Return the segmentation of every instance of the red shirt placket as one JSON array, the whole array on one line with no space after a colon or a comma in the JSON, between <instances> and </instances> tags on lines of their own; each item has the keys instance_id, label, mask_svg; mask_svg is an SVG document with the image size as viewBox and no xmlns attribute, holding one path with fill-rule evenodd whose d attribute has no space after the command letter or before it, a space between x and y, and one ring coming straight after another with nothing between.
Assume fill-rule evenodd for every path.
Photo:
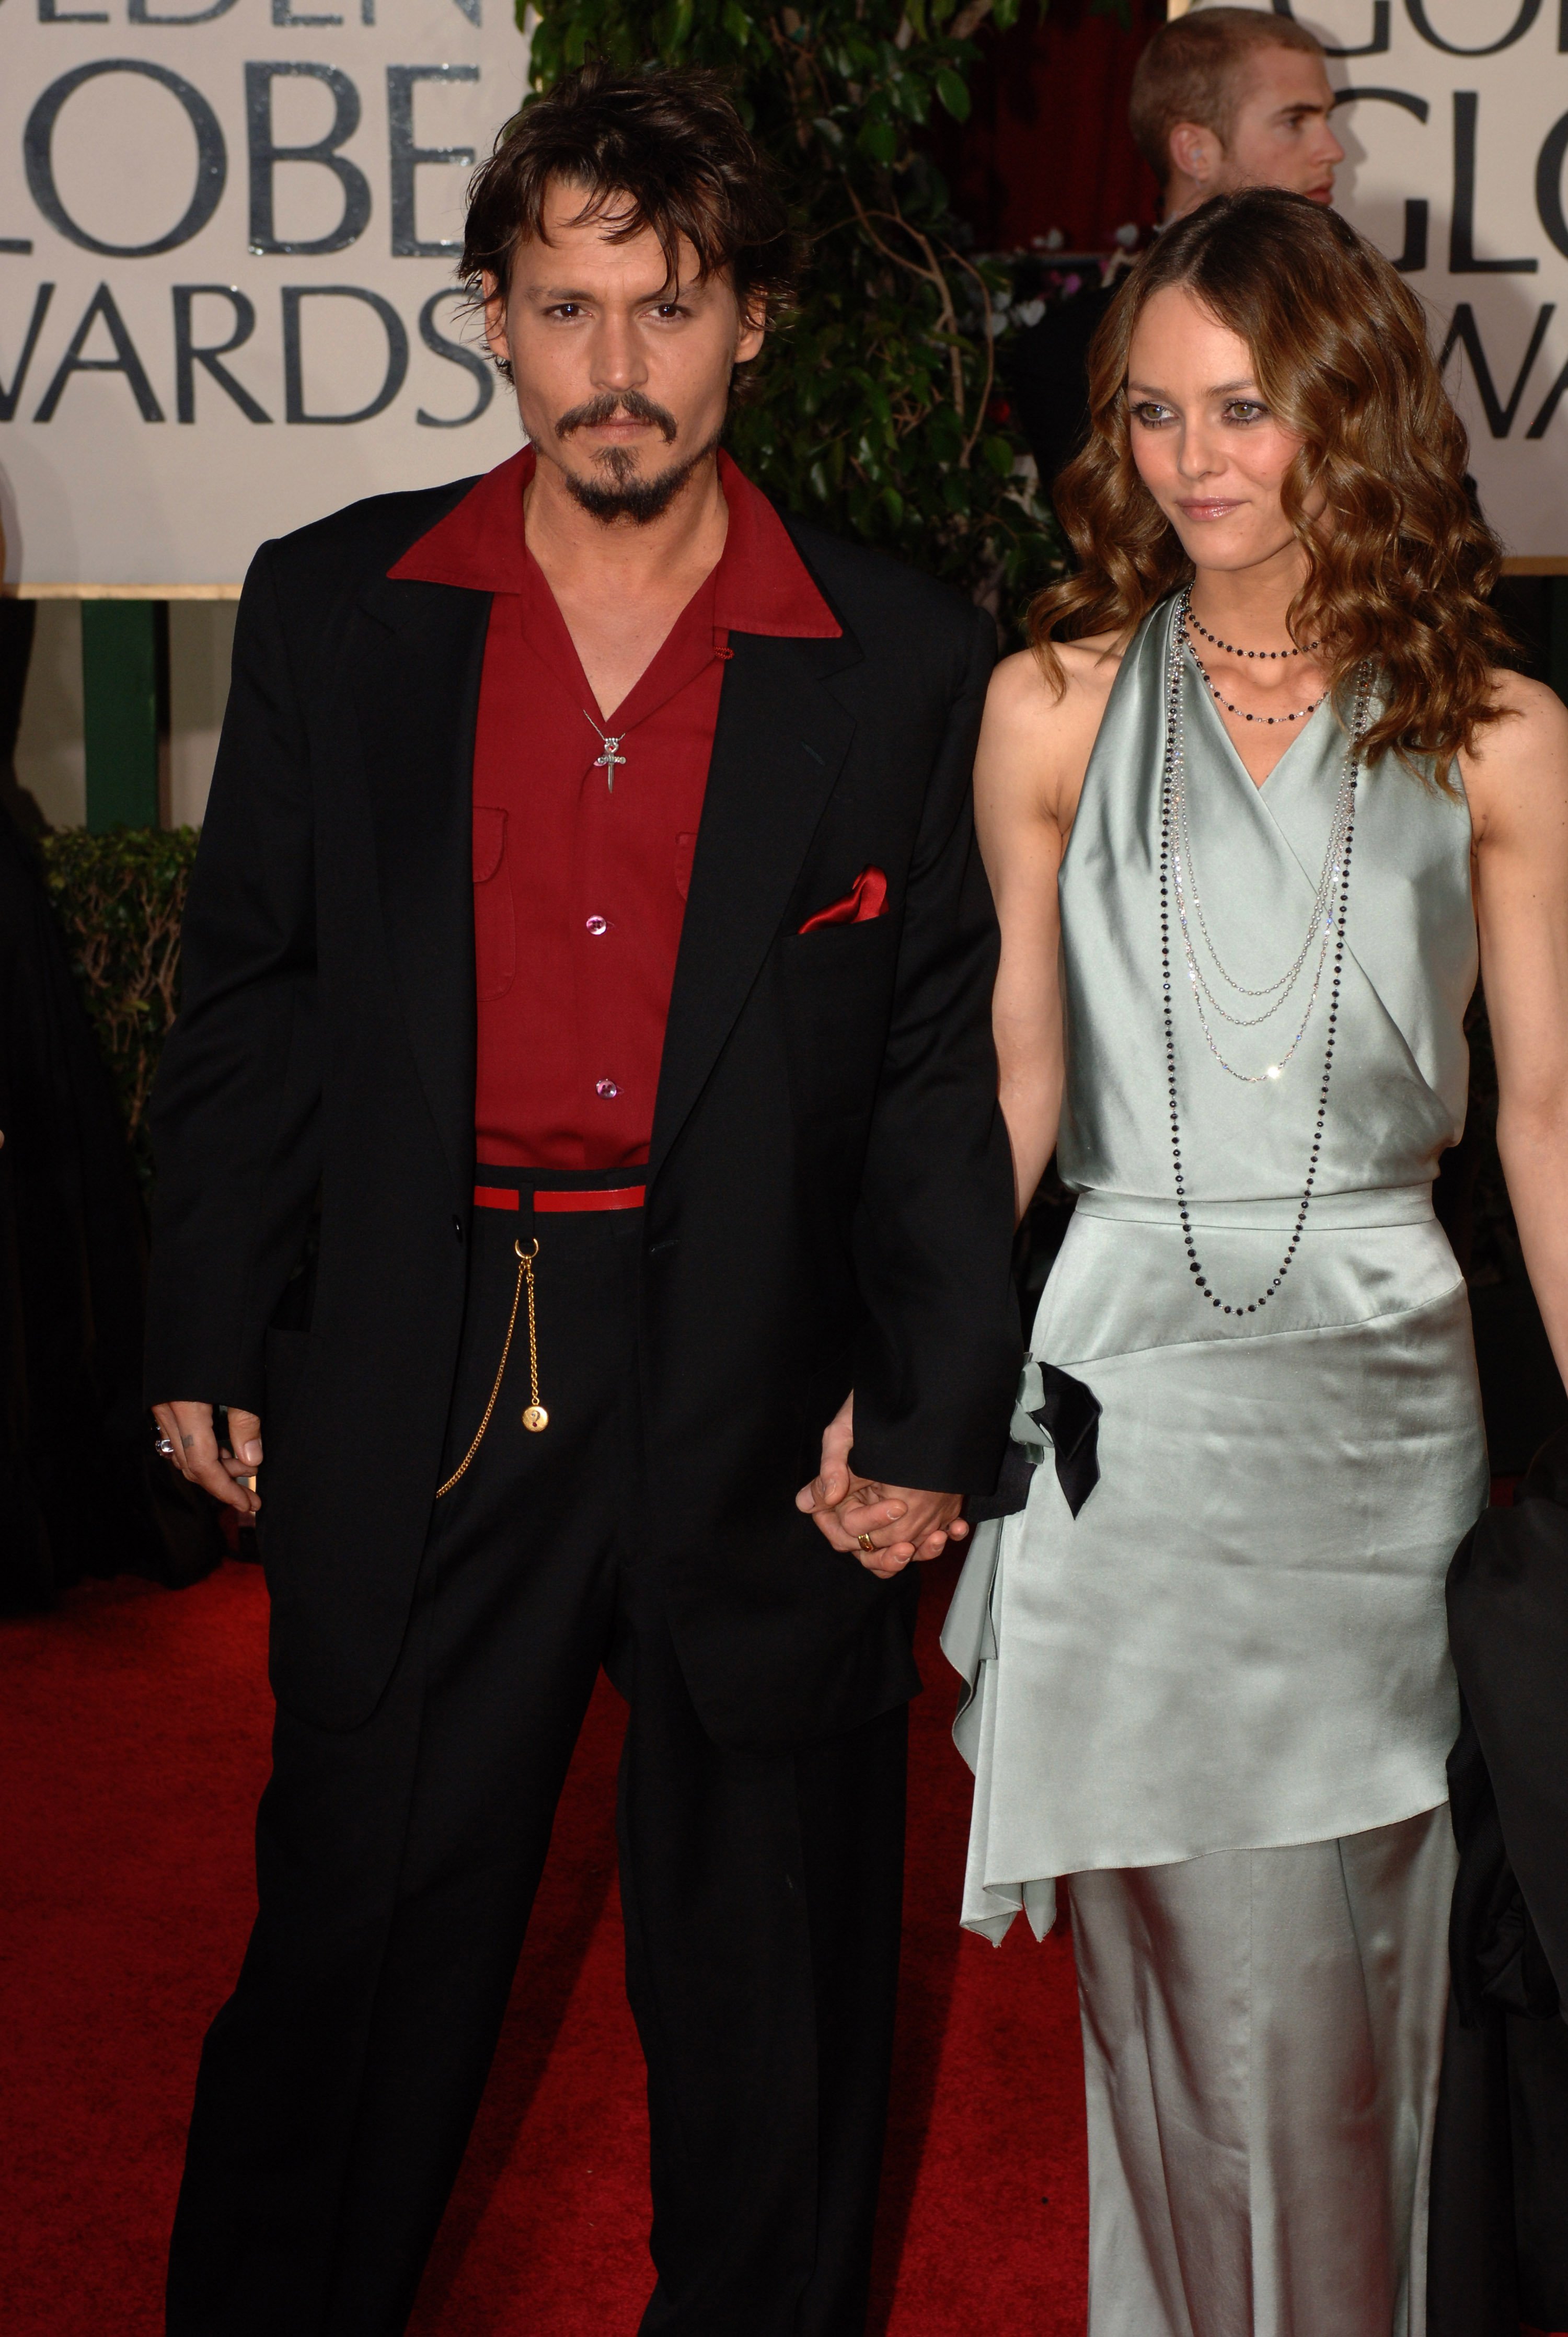
<instances>
[{"instance_id":1,"label":"red shirt placket","mask_svg":"<svg viewBox=\"0 0 1568 2337\"><path fill-rule=\"evenodd\" d=\"M596 1170L634 1167L647 1160L663 1037L731 630L791 638L832 639L840 632L774 512L721 455L720 475L730 517L724 553L611 722L602 720L560 609L526 545L522 496L534 469L529 449L488 474L388 574L495 594L483 670L474 759L475 945L478 1005L475 1129L481 1164ZM612 789L601 758L605 732L623 739Z\"/></svg>"},{"instance_id":2,"label":"red shirt placket","mask_svg":"<svg viewBox=\"0 0 1568 2337\"><path fill-rule=\"evenodd\" d=\"M629 803L626 763L611 772L600 764L590 745L579 793L570 898L579 1014L577 1060L584 1122L602 1134L593 1149L613 1163L631 1162L638 1157L638 1128L649 1125L649 1116L641 1116L626 1025L635 1000L635 934L627 914L627 893L621 877L621 840ZM630 763L630 738L622 741Z\"/></svg>"}]
</instances>

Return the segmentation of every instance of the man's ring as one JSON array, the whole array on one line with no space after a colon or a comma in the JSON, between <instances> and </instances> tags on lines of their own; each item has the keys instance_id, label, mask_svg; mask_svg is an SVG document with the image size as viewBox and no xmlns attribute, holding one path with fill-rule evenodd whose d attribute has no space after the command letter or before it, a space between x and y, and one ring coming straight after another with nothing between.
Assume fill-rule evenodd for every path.
<instances>
[{"instance_id":1,"label":"man's ring","mask_svg":"<svg viewBox=\"0 0 1568 2337\"><path fill-rule=\"evenodd\" d=\"M862 1551L868 1553L874 1551L876 1546L869 1531L862 1530L857 1537L858 1543Z\"/></svg>"},{"instance_id":2,"label":"man's ring","mask_svg":"<svg viewBox=\"0 0 1568 2337\"><path fill-rule=\"evenodd\" d=\"M155 1450L160 1455L171 1459L174 1457L174 1446L167 1434L160 1432L155 1440Z\"/></svg>"}]
</instances>

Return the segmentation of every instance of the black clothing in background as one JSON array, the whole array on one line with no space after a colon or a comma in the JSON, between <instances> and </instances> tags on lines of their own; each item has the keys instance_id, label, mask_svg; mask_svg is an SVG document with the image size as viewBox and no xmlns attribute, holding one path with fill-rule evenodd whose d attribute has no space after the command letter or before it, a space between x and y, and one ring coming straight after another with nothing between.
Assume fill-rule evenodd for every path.
<instances>
[{"instance_id":1,"label":"black clothing in background","mask_svg":"<svg viewBox=\"0 0 1568 2337\"><path fill-rule=\"evenodd\" d=\"M1051 304L1036 323L1021 331L1004 367L1018 422L1035 459L1041 489L1050 498L1055 479L1083 441L1088 427L1087 356L1095 331L1111 305L1117 288L1088 285L1071 297Z\"/></svg>"},{"instance_id":2,"label":"black clothing in background","mask_svg":"<svg viewBox=\"0 0 1568 2337\"><path fill-rule=\"evenodd\" d=\"M1542 2332L1568 2329L1568 1430L1548 1440L1520 1484L1514 1508L1488 1510L1457 1551L1447 1582L1450 1630L1465 1706L1464 1726L1448 1767L1460 1860L1450 1940L1454 1981L1434 2149L1428 2321L1429 2337L1516 2337L1521 2323Z\"/></svg>"},{"instance_id":3,"label":"black clothing in background","mask_svg":"<svg viewBox=\"0 0 1568 2337\"><path fill-rule=\"evenodd\" d=\"M393 2337L404 2325L483 2090L572 1749L602 1662L630 1705L618 1824L629 1993L648 2066L657 2287L642 2326L735 2337L851 2337L864 2319L890 2057L900 1920L906 1716L902 1706L810 1747L727 1752L701 1726L672 1646L641 1489L637 1349L642 1217L634 1212L539 1217L538 1349L550 1428L534 1436L520 1424L530 1387L524 1342L516 1341L490 1427L470 1468L437 1506L401 1649L376 1712L352 1729L326 1731L282 1708L257 1832L260 1913L235 1991L205 2045L170 2267L169 2337ZM456 1470L490 1394L516 1280L514 1214L480 1209L473 1220L470 1296L442 1469ZM299 1395L273 1392L273 1420L284 1436ZM906 1613L916 1586L906 1579L893 1595Z\"/></svg>"},{"instance_id":4,"label":"black clothing in background","mask_svg":"<svg viewBox=\"0 0 1568 2337\"><path fill-rule=\"evenodd\" d=\"M172 1585L194 1580L218 1561L223 1549L214 1517L154 1456L140 1393L145 1256L142 1207L119 1108L76 985L34 852L6 809L0 809L0 1299L5 1380L0 1390L0 1609L37 1608L83 1576L135 1572ZM8 650L0 708L0 768L10 774L24 680L31 606L0 602Z\"/></svg>"},{"instance_id":5,"label":"black clothing in background","mask_svg":"<svg viewBox=\"0 0 1568 2337\"><path fill-rule=\"evenodd\" d=\"M799 523L788 524L845 633L837 640L732 634L663 1047L648 1176L640 1296L648 1531L683 1670L705 1725L721 1745L779 1747L850 1728L907 1699L918 1685L902 1601L828 1545L793 1498L818 1465L822 1428L854 1386L857 1466L886 1481L982 1493L995 1484L1022 1351L1010 1284L1012 1173L989 1023L998 934L969 807L972 759L995 641L991 620L933 581ZM240 603L230 696L184 925L181 1015L164 1049L151 1115L158 1174L146 1392L240 1404L261 1413L273 1683L282 1704L318 1726L353 1727L373 1709L398 1658L429 1519L463 1323L473 1205L475 1019L472 863L473 742L491 595L386 572L468 490L466 483L359 504L260 552ZM279 1428L268 1339L320 1194L314 1305L295 1410ZM803 934L800 926L873 866L888 880L885 915ZM346 1442L369 1435L374 1465L345 1466Z\"/></svg>"}]
</instances>

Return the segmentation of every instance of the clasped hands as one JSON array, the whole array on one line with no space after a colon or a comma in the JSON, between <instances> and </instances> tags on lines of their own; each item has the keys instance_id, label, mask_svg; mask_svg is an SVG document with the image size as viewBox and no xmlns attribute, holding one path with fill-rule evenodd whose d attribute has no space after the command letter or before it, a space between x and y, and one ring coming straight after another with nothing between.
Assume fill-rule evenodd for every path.
<instances>
[{"instance_id":1,"label":"clasped hands","mask_svg":"<svg viewBox=\"0 0 1568 2337\"><path fill-rule=\"evenodd\" d=\"M969 1533L958 1495L889 1485L855 1476L848 1459L853 1440L853 1394L824 1432L819 1474L797 1494L797 1507L809 1515L834 1550L853 1556L877 1578L891 1579L913 1560L928 1561ZM260 1417L237 1408L228 1412L229 1446L220 1446L211 1404L182 1401L157 1403L153 1415L172 1448L170 1458L184 1477L245 1517L254 1514L261 1506L253 1478L262 1458Z\"/></svg>"},{"instance_id":2,"label":"clasped hands","mask_svg":"<svg viewBox=\"0 0 1568 2337\"><path fill-rule=\"evenodd\" d=\"M853 1441L853 1393L824 1432L818 1476L799 1491L796 1507L810 1516L834 1550L857 1557L867 1569L884 1580L897 1575L912 1561L926 1562L939 1556L950 1540L956 1542L967 1537L970 1529L960 1514L962 1495L894 1486L858 1477L850 1470L848 1458Z\"/></svg>"}]
</instances>

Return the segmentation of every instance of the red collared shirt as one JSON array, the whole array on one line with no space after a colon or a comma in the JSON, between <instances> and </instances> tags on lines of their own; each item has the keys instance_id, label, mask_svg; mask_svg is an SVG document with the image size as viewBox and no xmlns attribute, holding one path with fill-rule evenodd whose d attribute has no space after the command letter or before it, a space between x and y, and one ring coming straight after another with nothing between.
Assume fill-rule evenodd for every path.
<instances>
[{"instance_id":1,"label":"red collared shirt","mask_svg":"<svg viewBox=\"0 0 1568 2337\"><path fill-rule=\"evenodd\" d=\"M647 1161L666 1021L730 632L836 639L841 632L771 506L722 453L719 470L730 516L724 552L610 722L599 712L556 601L525 543L522 496L535 463L528 448L489 474L388 572L392 578L441 582L494 594L482 677L474 765L473 861L477 986L476 1159L490 1165L599 1170ZM606 768L602 733L619 736L623 761Z\"/></svg>"}]
</instances>

